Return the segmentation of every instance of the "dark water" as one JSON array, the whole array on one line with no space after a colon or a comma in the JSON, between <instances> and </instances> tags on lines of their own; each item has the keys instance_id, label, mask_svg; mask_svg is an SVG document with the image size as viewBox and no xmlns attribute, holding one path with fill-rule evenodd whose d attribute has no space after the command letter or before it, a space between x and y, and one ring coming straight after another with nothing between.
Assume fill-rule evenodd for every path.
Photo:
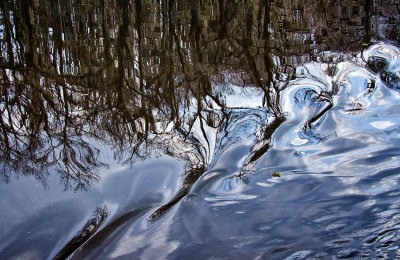
<instances>
[{"instance_id":1,"label":"dark water","mask_svg":"<svg viewBox=\"0 0 400 260\"><path fill-rule=\"evenodd\" d=\"M400 4L398 0L316 1L107 1L10 1L0 1L0 111L1 115L0 128L0 259L230 259L400 259Z\"/></svg>"}]
</instances>

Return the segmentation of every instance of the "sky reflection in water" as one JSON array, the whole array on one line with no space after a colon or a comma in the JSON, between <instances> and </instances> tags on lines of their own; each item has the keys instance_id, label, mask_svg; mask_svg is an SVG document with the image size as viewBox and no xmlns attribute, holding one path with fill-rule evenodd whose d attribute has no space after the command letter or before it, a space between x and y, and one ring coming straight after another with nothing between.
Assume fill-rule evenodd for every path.
<instances>
[{"instance_id":1,"label":"sky reflection in water","mask_svg":"<svg viewBox=\"0 0 400 260\"><path fill-rule=\"evenodd\" d=\"M41 259L127 258L154 259L209 258L266 259L355 258L399 257L400 218L399 209L399 115L400 85L399 14L399 5L373 1L354 3L327 1L286 2L272 1L238 1L234 6L223 0L216 3L176 1L128 1L79 4L74 1L46 5L46 1L11 2L1 3L1 140L1 199L0 258Z\"/></svg>"}]
</instances>

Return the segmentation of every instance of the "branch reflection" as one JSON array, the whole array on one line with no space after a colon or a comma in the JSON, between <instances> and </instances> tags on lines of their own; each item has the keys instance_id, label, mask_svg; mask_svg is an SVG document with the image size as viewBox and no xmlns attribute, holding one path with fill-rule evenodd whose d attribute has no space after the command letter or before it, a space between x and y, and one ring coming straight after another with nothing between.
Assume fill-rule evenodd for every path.
<instances>
[{"instance_id":1,"label":"branch reflection","mask_svg":"<svg viewBox=\"0 0 400 260\"><path fill-rule=\"evenodd\" d=\"M103 0L96 2L31 0L27 1L1 1L0 6L1 32L0 52L1 93L0 114L0 153L3 179L7 180L14 174L32 175L44 183L50 167L56 168L67 188L84 189L99 178L96 171L105 164L99 159L101 143L115 151L119 158L129 161L161 151L188 161L186 185L190 185L209 167L222 143L215 138L229 137L229 125L237 121L237 108L227 105L226 94L234 87L259 89L263 96L261 106L256 112L249 110L241 119L254 116L265 120L259 124L264 133L256 138L255 145L248 159L250 165L269 149L271 136L285 119L280 105L281 91L287 88L297 65L324 57L322 50L354 51L373 37L393 34L399 28L389 20L385 30L378 35L374 17L383 16L391 10L390 4L383 4L379 14L375 12L376 1L367 1L365 5L331 1L311 1L250 1L237 1L234 5L227 1L121 1ZM316 120L323 114L317 114L308 123ZM269 116L258 117L260 110ZM316 15L315 6L320 6ZM315 14L315 19L311 19L311 13Z\"/></svg>"}]
</instances>

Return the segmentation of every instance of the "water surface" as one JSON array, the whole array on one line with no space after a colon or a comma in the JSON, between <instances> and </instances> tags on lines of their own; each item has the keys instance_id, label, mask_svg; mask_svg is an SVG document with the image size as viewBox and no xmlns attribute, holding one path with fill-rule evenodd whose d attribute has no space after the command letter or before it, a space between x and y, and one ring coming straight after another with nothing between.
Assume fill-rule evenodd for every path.
<instances>
[{"instance_id":1,"label":"water surface","mask_svg":"<svg viewBox=\"0 0 400 260\"><path fill-rule=\"evenodd\" d=\"M4 1L0 3L1 96L0 147L1 178L0 189L0 259L195 259L286 259L399 258L400 218L400 131L400 26L399 3L383 1L179 1Z\"/></svg>"}]
</instances>

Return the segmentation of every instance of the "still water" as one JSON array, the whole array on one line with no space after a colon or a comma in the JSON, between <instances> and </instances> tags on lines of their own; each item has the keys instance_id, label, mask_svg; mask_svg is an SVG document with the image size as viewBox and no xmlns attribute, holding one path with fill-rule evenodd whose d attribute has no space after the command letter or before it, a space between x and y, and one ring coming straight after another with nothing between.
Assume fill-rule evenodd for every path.
<instances>
[{"instance_id":1,"label":"still water","mask_svg":"<svg viewBox=\"0 0 400 260\"><path fill-rule=\"evenodd\" d=\"M0 1L0 71L1 75L0 126L0 259L354 259L400 259L400 1L365 0L347 1L239 1L163 1L159 0L117 1L110 0L90 1L23 1Z\"/></svg>"}]
</instances>

